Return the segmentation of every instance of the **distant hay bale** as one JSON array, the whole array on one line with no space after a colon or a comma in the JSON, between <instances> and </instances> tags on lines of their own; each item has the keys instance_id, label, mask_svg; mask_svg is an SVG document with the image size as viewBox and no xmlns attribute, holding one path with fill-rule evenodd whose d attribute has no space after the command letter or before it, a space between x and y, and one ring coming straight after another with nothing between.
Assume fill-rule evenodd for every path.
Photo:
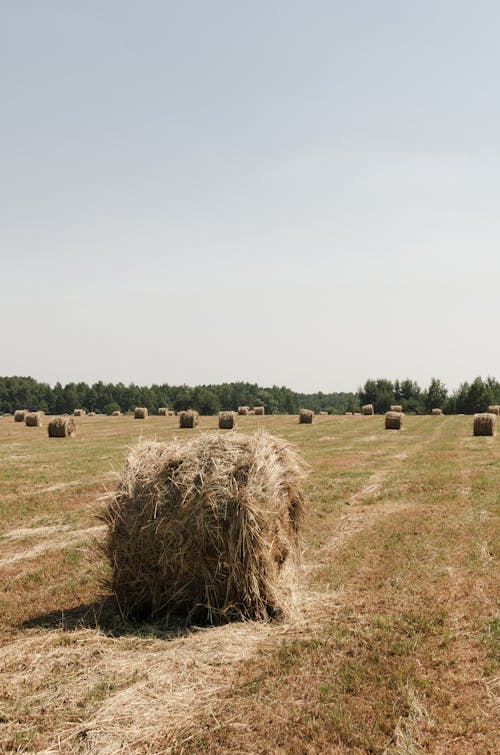
<instances>
[{"instance_id":1,"label":"distant hay bale","mask_svg":"<svg viewBox=\"0 0 500 755\"><path fill-rule=\"evenodd\" d=\"M362 411L363 415L368 416L374 415L374 408L373 404L362 405Z\"/></svg>"},{"instance_id":2,"label":"distant hay bale","mask_svg":"<svg viewBox=\"0 0 500 755\"><path fill-rule=\"evenodd\" d=\"M328 415L328 412L326 411L321 411L318 413L322 416Z\"/></svg>"},{"instance_id":3,"label":"distant hay bale","mask_svg":"<svg viewBox=\"0 0 500 755\"><path fill-rule=\"evenodd\" d=\"M255 407L254 408L254 414L260 416L265 415L265 407L263 406L257 406Z\"/></svg>"},{"instance_id":4,"label":"distant hay bale","mask_svg":"<svg viewBox=\"0 0 500 755\"><path fill-rule=\"evenodd\" d=\"M174 416L175 414L174 410L169 410L168 412L168 416Z\"/></svg>"},{"instance_id":5,"label":"distant hay bale","mask_svg":"<svg viewBox=\"0 0 500 755\"><path fill-rule=\"evenodd\" d=\"M27 414L27 410L16 410L14 413L14 421L17 422L25 422L25 419Z\"/></svg>"},{"instance_id":6,"label":"distant hay bale","mask_svg":"<svg viewBox=\"0 0 500 755\"><path fill-rule=\"evenodd\" d=\"M168 416L169 414L168 408L166 407L159 407L158 410L158 416Z\"/></svg>"},{"instance_id":7,"label":"distant hay bale","mask_svg":"<svg viewBox=\"0 0 500 755\"><path fill-rule=\"evenodd\" d=\"M500 416L500 405L490 405L488 408L488 413L494 414L498 416L499 414Z\"/></svg>"},{"instance_id":8,"label":"distant hay bale","mask_svg":"<svg viewBox=\"0 0 500 755\"><path fill-rule=\"evenodd\" d=\"M403 412L403 407L400 405L391 405L390 407L390 411L397 412Z\"/></svg>"},{"instance_id":9,"label":"distant hay bale","mask_svg":"<svg viewBox=\"0 0 500 755\"><path fill-rule=\"evenodd\" d=\"M196 427L198 424L198 418L199 416L197 411L187 410L189 411L182 411L179 416L179 427L181 428L190 429Z\"/></svg>"},{"instance_id":10,"label":"distant hay bale","mask_svg":"<svg viewBox=\"0 0 500 755\"><path fill-rule=\"evenodd\" d=\"M76 425L72 417L60 417L56 417L51 420L48 425L48 433L49 437L73 437L76 433Z\"/></svg>"},{"instance_id":11,"label":"distant hay bale","mask_svg":"<svg viewBox=\"0 0 500 755\"><path fill-rule=\"evenodd\" d=\"M147 419L148 417L148 409L144 407L137 407L135 408L134 417L136 419Z\"/></svg>"},{"instance_id":12,"label":"distant hay bale","mask_svg":"<svg viewBox=\"0 0 500 755\"><path fill-rule=\"evenodd\" d=\"M385 429L389 429L400 430L402 427L404 418L404 414L402 412L388 411L385 416Z\"/></svg>"},{"instance_id":13,"label":"distant hay bale","mask_svg":"<svg viewBox=\"0 0 500 755\"><path fill-rule=\"evenodd\" d=\"M255 415L255 411L252 409L253 410L249 410L248 414L249 416L253 416Z\"/></svg>"},{"instance_id":14,"label":"distant hay bale","mask_svg":"<svg viewBox=\"0 0 500 755\"><path fill-rule=\"evenodd\" d=\"M91 417L97 416L96 415L96 413L92 411L90 412L89 412L88 416Z\"/></svg>"},{"instance_id":15,"label":"distant hay bale","mask_svg":"<svg viewBox=\"0 0 500 755\"><path fill-rule=\"evenodd\" d=\"M87 412L83 409L74 409L73 414L73 416L84 416L86 413Z\"/></svg>"},{"instance_id":16,"label":"distant hay bale","mask_svg":"<svg viewBox=\"0 0 500 755\"><path fill-rule=\"evenodd\" d=\"M121 411L117 410L115 410L113 411L111 416L121 416Z\"/></svg>"},{"instance_id":17,"label":"distant hay bale","mask_svg":"<svg viewBox=\"0 0 500 755\"><path fill-rule=\"evenodd\" d=\"M169 443L143 442L130 451L115 494L102 517L108 526L104 550L112 568L111 588L124 615L140 618L155 617L170 613L213 622L246 618L258 620L290 615L299 555L299 538L304 506L301 488L304 466L285 441L265 433L250 435L212 433L200 435L184 444L175 439Z\"/></svg>"},{"instance_id":18,"label":"distant hay bale","mask_svg":"<svg viewBox=\"0 0 500 755\"><path fill-rule=\"evenodd\" d=\"M230 411L221 411L219 414L219 429L233 429L235 425L235 421L234 412Z\"/></svg>"},{"instance_id":19,"label":"distant hay bale","mask_svg":"<svg viewBox=\"0 0 500 755\"><path fill-rule=\"evenodd\" d=\"M494 436L496 433L496 429L497 415L489 412L479 413L474 414L473 432L474 436Z\"/></svg>"},{"instance_id":20,"label":"distant hay bale","mask_svg":"<svg viewBox=\"0 0 500 755\"><path fill-rule=\"evenodd\" d=\"M42 416L40 412L30 412L26 414L25 420L26 426L33 427L42 427Z\"/></svg>"},{"instance_id":21,"label":"distant hay bale","mask_svg":"<svg viewBox=\"0 0 500 755\"><path fill-rule=\"evenodd\" d=\"M353 416L353 412L346 411L345 414L347 416Z\"/></svg>"},{"instance_id":22,"label":"distant hay bale","mask_svg":"<svg viewBox=\"0 0 500 755\"><path fill-rule=\"evenodd\" d=\"M300 409L299 414L299 423L302 424L312 424L314 416L314 412L313 410L305 409Z\"/></svg>"},{"instance_id":23,"label":"distant hay bale","mask_svg":"<svg viewBox=\"0 0 500 755\"><path fill-rule=\"evenodd\" d=\"M238 409L238 415L242 416L247 415L249 414L250 410L248 406L239 406Z\"/></svg>"},{"instance_id":24,"label":"distant hay bale","mask_svg":"<svg viewBox=\"0 0 500 755\"><path fill-rule=\"evenodd\" d=\"M442 409L440 408L432 408L431 412L433 416L438 416L443 414Z\"/></svg>"}]
</instances>

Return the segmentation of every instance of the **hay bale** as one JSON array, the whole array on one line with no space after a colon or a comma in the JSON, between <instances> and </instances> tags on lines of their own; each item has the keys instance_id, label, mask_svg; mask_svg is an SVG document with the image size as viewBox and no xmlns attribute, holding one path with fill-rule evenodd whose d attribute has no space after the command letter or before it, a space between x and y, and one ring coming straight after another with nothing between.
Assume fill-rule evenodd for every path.
<instances>
[{"instance_id":1,"label":"hay bale","mask_svg":"<svg viewBox=\"0 0 500 755\"><path fill-rule=\"evenodd\" d=\"M74 419L71 417L55 417L48 423L48 433L49 437L73 437L76 433L76 425Z\"/></svg>"},{"instance_id":2,"label":"hay bale","mask_svg":"<svg viewBox=\"0 0 500 755\"><path fill-rule=\"evenodd\" d=\"M404 418L404 414L402 412L388 411L385 416L385 429L389 429L400 430L402 427Z\"/></svg>"},{"instance_id":3,"label":"hay bale","mask_svg":"<svg viewBox=\"0 0 500 755\"><path fill-rule=\"evenodd\" d=\"M494 414L498 416L499 414L500 416L500 405L490 405L488 408L488 413Z\"/></svg>"},{"instance_id":4,"label":"hay bale","mask_svg":"<svg viewBox=\"0 0 500 755\"><path fill-rule=\"evenodd\" d=\"M17 422L25 422L25 419L28 412L27 410L16 410L14 413L14 421Z\"/></svg>"},{"instance_id":5,"label":"hay bale","mask_svg":"<svg viewBox=\"0 0 500 755\"><path fill-rule=\"evenodd\" d=\"M256 416L260 416L265 415L265 407L263 406L258 406L254 407L254 413Z\"/></svg>"},{"instance_id":6,"label":"hay bale","mask_svg":"<svg viewBox=\"0 0 500 755\"><path fill-rule=\"evenodd\" d=\"M249 414L250 410L248 406L242 406L238 407L238 415L242 416L247 415Z\"/></svg>"},{"instance_id":7,"label":"hay bale","mask_svg":"<svg viewBox=\"0 0 500 755\"><path fill-rule=\"evenodd\" d=\"M328 412L326 411L321 411L318 413L322 416L327 416L328 414Z\"/></svg>"},{"instance_id":8,"label":"hay bale","mask_svg":"<svg viewBox=\"0 0 500 755\"><path fill-rule=\"evenodd\" d=\"M371 416L374 415L374 408L373 404L362 405L362 411L363 415L367 416Z\"/></svg>"},{"instance_id":9,"label":"hay bale","mask_svg":"<svg viewBox=\"0 0 500 755\"><path fill-rule=\"evenodd\" d=\"M431 413L434 416L439 416L443 414L442 409L438 408L432 408Z\"/></svg>"},{"instance_id":10,"label":"hay bale","mask_svg":"<svg viewBox=\"0 0 500 755\"><path fill-rule=\"evenodd\" d=\"M123 614L143 618L170 613L186 615L190 619L216 621L246 618L260 619L289 614L299 555L299 534L304 508L301 487L303 468L299 458L284 441L265 433L250 435L212 433L199 436L182 445L177 439L169 443L143 442L131 450L115 494L102 517L109 527L104 549L112 568L111 586Z\"/></svg>"},{"instance_id":11,"label":"hay bale","mask_svg":"<svg viewBox=\"0 0 500 755\"><path fill-rule=\"evenodd\" d=\"M33 427L42 427L42 416L40 412L27 412L25 419L26 426Z\"/></svg>"},{"instance_id":12,"label":"hay bale","mask_svg":"<svg viewBox=\"0 0 500 755\"><path fill-rule=\"evenodd\" d=\"M83 416L87 413L86 412L84 409L74 409L73 414L73 416L79 416L77 417Z\"/></svg>"},{"instance_id":13,"label":"hay bale","mask_svg":"<svg viewBox=\"0 0 500 755\"><path fill-rule=\"evenodd\" d=\"M353 412L346 411L345 414L347 416L353 416Z\"/></svg>"},{"instance_id":14,"label":"hay bale","mask_svg":"<svg viewBox=\"0 0 500 755\"><path fill-rule=\"evenodd\" d=\"M497 415L489 412L479 413L474 414L473 432L474 436L494 436L496 433L496 427Z\"/></svg>"},{"instance_id":15,"label":"hay bale","mask_svg":"<svg viewBox=\"0 0 500 755\"><path fill-rule=\"evenodd\" d=\"M403 411L403 407L400 405L391 405L390 407L390 411L402 413Z\"/></svg>"},{"instance_id":16,"label":"hay bale","mask_svg":"<svg viewBox=\"0 0 500 755\"><path fill-rule=\"evenodd\" d=\"M158 416L168 416L169 414L168 408L166 407L159 407L158 410Z\"/></svg>"},{"instance_id":17,"label":"hay bale","mask_svg":"<svg viewBox=\"0 0 500 755\"><path fill-rule=\"evenodd\" d=\"M86 416L91 417L95 417L96 415L96 413L92 411Z\"/></svg>"},{"instance_id":18,"label":"hay bale","mask_svg":"<svg viewBox=\"0 0 500 755\"><path fill-rule=\"evenodd\" d=\"M182 411L179 416L179 428L185 428L190 429L196 427L198 424L198 418L199 416L197 411L187 410L189 411Z\"/></svg>"},{"instance_id":19,"label":"hay bale","mask_svg":"<svg viewBox=\"0 0 500 755\"><path fill-rule=\"evenodd\" d=\"M175 414L176 413L172 410L169 410L168 412L168 416L174 416Z\"/></svg>"},{"instance_id":20,"label":"hay bale","mask_svg":"<svg viewBox=\"0 0 500 755\"><path fill-rule=\"evenodd\" d=\"M314 416L314 412L313 410L305 409L300 409L299 414L299 424L312 424Z\"/></svg>"},{"instance_id":21,"label":"hay bale","mask_svg":"<svg viewBox=\"0 0 500 755\"><path fill-rule=\"evenodd\" d=\"M235 425L235 421L234 412L230 411L221 411L219 414L219 429L233 429Z\"/></svg>"},{"instance_id":22,"label":"hay bale","mask_svg":"<svg viewBox=\"0 0 500 755\"><path fill-rule=\"evenodd\" d=\"M134 417L136 419L147 419L148 417L148 409L144 407L137 407L135 408Z\"/></svg>"},{"instance_id":23,"label":"hay bale","mask_svg":"<svg viewBox=\"0 0 500 755\"><path fill-rule=\"evenodd\" d=\"M111 416L121 416L121 411L117 410L115 410L113 411Z\"/></svg>"}]
</instances>

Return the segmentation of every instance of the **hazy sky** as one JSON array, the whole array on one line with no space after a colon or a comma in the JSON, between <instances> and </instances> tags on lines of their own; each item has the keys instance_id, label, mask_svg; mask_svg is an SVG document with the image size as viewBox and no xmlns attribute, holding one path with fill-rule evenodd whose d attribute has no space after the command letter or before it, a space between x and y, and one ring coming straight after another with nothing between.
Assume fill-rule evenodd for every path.
<instances>
[{"instance_id":1,"label":"hazy sky","mask_svg":"<svg viewBox=\"0 0 500 755\"><path fill-rule=\"evenodd\" d=\"M354 390L369 377L413 378L425 387L435 375L451 388L478 375L499 377L500 197L500 5L494 1L411 0L252 0L157 0L0 0L0 152L0 375L30 375L40 380L199 383L245 380L304 391Z\"/></svg>"}]
</instances>

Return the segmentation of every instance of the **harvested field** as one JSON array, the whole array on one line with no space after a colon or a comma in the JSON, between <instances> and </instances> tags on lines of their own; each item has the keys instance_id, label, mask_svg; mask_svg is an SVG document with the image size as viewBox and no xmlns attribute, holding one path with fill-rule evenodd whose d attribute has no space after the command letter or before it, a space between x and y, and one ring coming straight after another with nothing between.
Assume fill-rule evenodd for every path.
<instances>
[{"instance_id":1,"label":"harvested field","mask_svg":"<svg viewBox=\"0 0 500 755\"><path fill-rule=\"evenodd\" d=\"M493 753L498 749L499 659L498 577L500 437L474 437L471 432L472 417L446 416L437 424L431 416L406 416L404 434L385 432L382 420L366 425L363 417L333 416L313 424L305 435L295 416L247 418L233 434L247 434L260 427L294 444L311 469L305 488L306 512L305 544L299 589L293 614L284 622L234 622L221 626L187 626L174 617L147 623L125 620L102 586L111 570L96 546L105 535L94 515L109 499L104 497L113 490L112 471L121 469L128 449L139 440L189 442L217 425L217 417L200 417L199 426L186 436L164 418L153 416L145 423L81 417L78 436L72 443L53 443L45 433L28 432L12 421L0 424L0 751L63 753L346 753Z\"/></svg>"}]
</instances>

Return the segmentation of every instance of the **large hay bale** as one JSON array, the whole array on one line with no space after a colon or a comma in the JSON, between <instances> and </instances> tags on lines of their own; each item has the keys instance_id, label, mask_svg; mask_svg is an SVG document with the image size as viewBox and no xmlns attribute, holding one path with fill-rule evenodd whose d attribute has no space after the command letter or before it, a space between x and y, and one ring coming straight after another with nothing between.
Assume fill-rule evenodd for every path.
<instances>
[{"instance_id":1,"label":"large hay bale","mask_svg":"<svg viewBox=\"0 0 500 755\"><path fill-rule=\"evenodd\" d=\"M186 411L182 411L179 416L179 428L185 428L190 429L196 427L198 424L198 418L199 416L197 411L188 410Z\"/></svg>"},{"instance_id":2,"label":"large hay bale","mask_svg":"<svg viewBox=\"0 0 500 755\"><path fill-rule=\"evenodd\" d=\"M86 412L84 409L78 408L79 409L74 409L73 414L73 416L79 416L77 417L83 416L87 413Z\"/></svg>"},{"instance_id":3,"label":"large hay bale","mask_svg":"<svg viewBox=\"0 0 500 755\"><path fill-rule=\"evenodd\" d=\"M238 409L238 415L242 416L247 415L249 414L250 410L248 406L239 406Z\"/></svg>"},{"instance_id":4,"label":"large hay bale","mask_svg":"<svg viewBox=\"0 0 500 755\"><path fill-rule=\"evenodd\" d=\"M404 418L404 414L402 412L388 411L385 416L385 429L389 429L400 430L402 427Z\"/></svg>"},{"instance_id":5,"label":"large hay bale","mask_svg":"<svg viewBox=\"0 0 500 755\"><path fill-rule=\"evenodd\" d=\"M363 415L370 416L374 415L374 408L373 404L362 405L362 411Z\"/></svg>"},{"instance_id":6,"label":"large hay bale","mask_svg":"<svg viewBox=\"0 0 500 755\"><path fill-rule=\"evenodd\" d=\"M25 422L25 419L28 412L27 410L16 410L14 413L14 421L17 422Z\"/></svg>"},{"instance_id":7,"label":"large hay bale","mask_svg":"<svg viewBox=\"0 0 500 755\"><path fill-rule=\"evenodd\" d=\"M219 414L219 429L233 429L235 425L235 417L233 411L221 411Z\"/></svg>"},{"instance_id":8,"label":"large hay bale","mask_svg":"<svg viewBox=\"0 0 500 755\"><path fill-rule=\"evenodd\" d=\"M40 412L30 412L26 414L25 420L26 426L33 427L42 427L42 416Z\"/></svg>"},{"instance_id":9,"label":"large hay bale","mask_svg":"<svg viewBox=\"0 0 500 755\"><path fill-rule=\"evenodd\" d=\"M263 406L257 406L255 407L254 408L254 414L260 416L265 415L265 407Z\"/></svg>"},{"instance_id":10,"label":"large hay bale","mask_svg":"<svg viewBox=\"0 0 500 755\"><path fill-rule=\"evenodd\" d=\"M479 413L474 414L473 432L474 436L494 436L496 432L496 427L497 415L489 412Z\"/></svg>"},{"instance_id":11,"label":"large hay bale","mask_svg":"<svg viewBox=\"0 0 500 755\"><path fill-rule=\"evenodd\" d=\"M74 419L71 417L55 417L48 423L48 433L49 437L73 437L76 433L76 425Z\"/></svg>"},{"instance_id":12,"label":"large hay bale","mask_svg":"<svg viewBox=\"0 0 500 755\"><path fill-rule=\"evenodd\" d=\"M488 413L494 414L498 416L499 414L500 416L500 405L490 405L488 408Z\"/></svg>"},{"instance_id":13,"label":"large hay bale","mask_svg":"<svg viewBox=\"0 0 500 755\"><path fill-rule=\"evenodd\" d=\"M250 436L213 433L199 436L182 445L177 439L169 443L142 442L130 452L116 492L103 516L108 532L104 548L112 568L111 587L124 614L142 618L170 613L211 621L246 618L259 619L288 614L299 555L299 533L304 507L300 486L304 469L297 456L284 441L265 433Z\"/></svg>"},{"instance_id":14,"label":"large hay bale","mask_svg":"<svg viewBox=\"0 0 500 755\"><path fill-rule=\"evenodd\" d=\"M314 416L314 412L313 410L305 409L300 409L299 414L299 423L302 424L312 424Z\"/></svg>"},{"instance_id":15,"label":"large hay bale","mask_svg":"<svg viewBox=\"0 0 500 755\"><path fill-rule=\"evenodd\" d=\"M134 417L136 419L147 419L148 417L148 409L144 407L137 407L135 408Z\"/></svg>"},{"instance_id":16,"label":"large hay bale","mask_svg":"<svg viewBox=\"0 0 500 755\"><path fill-rule=\"evenodd\" d=\"M390 407L390 411L397 412L403 412L403 407L400 405L391 405Z\"/></svg>"},{"instance_id":17,"label":"large hay bale","mask_svg":"<svg viewBox=\"0 0 500 755\"><path fill-rule=\"evenodd\" d=\"M439 416L443 414L442 409L440 408L432 408L431 412L433 416Z\"/></svg>"},{"instance_id":18,"label":"large hay bale","mask_svg":"<svg viewBox=\"0 0 500 755\"><path fill-rule=\"evenodd\" d=\"M168 408L166 407L159 407L158 410L158 416L168 416L169 414Z\"/></svg>"}]
</instances>

